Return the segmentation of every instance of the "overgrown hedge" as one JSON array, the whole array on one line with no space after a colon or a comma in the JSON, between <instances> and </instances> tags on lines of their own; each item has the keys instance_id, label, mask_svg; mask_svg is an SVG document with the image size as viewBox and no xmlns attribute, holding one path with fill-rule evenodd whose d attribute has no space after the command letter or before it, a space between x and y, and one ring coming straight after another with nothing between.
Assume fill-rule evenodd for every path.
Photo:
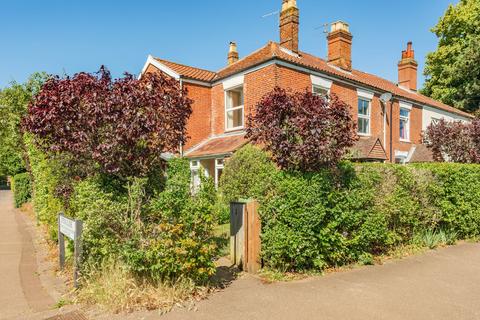
<instances>
[{"instance_id":1,"label":"overgrown hedge","mask_svg":"<svg viewBox=\"0 0 480 320\"><path fill-rule=\"evenodd\" d=\"M62 211L69 216L84 221L83 240L83 276L88 277L115 263L124 266L134 275L155 281L174 282L179 279L187 279L200 283L208 279L214 272L213 256L216 252L212 236L216 198L214 185L212 179L205 179L199 192L193 197L190 191L190 171L188 159L174 159L169 162L165 178L161 172L149 178L132 178L122 181L100 174L86 178L75 178L71 181L57 158L45 154L35 146L30 136L26 138L32 173L34 177L34 190L33 203L35 211L41 223L47 225L53 240L57 240L57 214Z\"/></svg>"},{"instance_id":2,"label":"overgrown hedge","mask_svg":"<svg viewBox=\"0 0 480 320\"><path fill-rule=\"evenodd\" d=\"M11 183L11 187L14 195L14 205L18 208L31 199L31 187L30 178L28 173L21 173L12 177Z\"/></svg>"},{"instance_id":3,"label":"overgrown hedge","mask_svg":"<svg viewBox=\"0 0 480 320\"><path fill-rule=\"evenodd\" d=\"M273 164L265 162L266 155L255 147L248 146L238 152L227 162L222 181L222 191L226 199L237 197L254 197L259 200L262 223L262 255L267 266L284 271L320 270L328 267L342 265L368 259L375 255L383 253L399 245L410 243L416 235L426 232L441 231L462 239L480 236L480 166L442 163L405 166L386 164L354 164L347 162L341 163L336 169L307 174L296 172L272 171ZM243 181L244 187L238 186L235 178L247 172ZM265 185L265 179L272 183Z\"/></svg>"}]
</instances>

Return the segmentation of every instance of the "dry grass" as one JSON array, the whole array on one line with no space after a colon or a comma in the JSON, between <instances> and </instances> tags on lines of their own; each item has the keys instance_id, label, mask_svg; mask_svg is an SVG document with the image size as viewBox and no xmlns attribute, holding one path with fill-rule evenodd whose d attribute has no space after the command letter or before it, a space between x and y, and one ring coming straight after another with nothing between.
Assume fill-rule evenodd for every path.
<instances>
[{"instance_id":1,"label":"dry grass","mask_svg":"<svg viewBox=\"0 0 480 320\"><path fill-rule=\"evenodd\" d=\"M117 264L110 264L103 268L103 272L98 272L93 274L86 279L78 293L76 302L92 305L100 306L110 312L117 313L125 313L142 310L157 310L161 312L168 312L175 306L184 306L193 301L202 299L208 294L209 290L207 287L199 287L189 280L179 280L174 283L163 283L159 282L155 283L148 281L138 279L130 274L125 268Z\"/></svg>"}]
</instances>

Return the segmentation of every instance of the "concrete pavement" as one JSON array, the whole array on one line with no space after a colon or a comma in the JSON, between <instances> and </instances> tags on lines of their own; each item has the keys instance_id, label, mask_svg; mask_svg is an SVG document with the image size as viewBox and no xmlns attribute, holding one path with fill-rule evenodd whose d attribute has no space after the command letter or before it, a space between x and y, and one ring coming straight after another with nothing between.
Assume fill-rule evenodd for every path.
<instances>
[{"instance_id":1,"label":"concrete pavement","mask_svg":"<svg viewBox=\"0 0 480 320\"><path fill-rule=\"evenodd\" d=\"M324 319L372 320L377 319L461 320L480 319L480 244L465 243L460 245L428 252L424 254L390 262L380 266L365 267L354 270L332 274L322 277L291 283L264 284L250 276L243 277L234 283L224 291L213 295L207 300L198 303L196 312L183 309L176 310L160 318L152 315L149 319L173 320L178 319L216 319L241 320Z\"/></svg>"}]
</instances>

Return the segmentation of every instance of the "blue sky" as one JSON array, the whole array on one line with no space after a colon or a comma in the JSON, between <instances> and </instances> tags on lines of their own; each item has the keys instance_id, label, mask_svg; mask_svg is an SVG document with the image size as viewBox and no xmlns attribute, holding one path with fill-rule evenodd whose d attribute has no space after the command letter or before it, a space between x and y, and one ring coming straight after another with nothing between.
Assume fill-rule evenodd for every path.
<instances>
[{"instance_id":1,"label":"blue sky","mask_svg":"<svg viewBox=\"0 0 480 320\"><path fill-rule=\"evenodd\" d=\"M23 82L32 72L41 71L56 74L71 74L81 71L94 72L104 63L116 78L126 71L138 75L149 54L182 63L216 71L225 65L229 40L237 41L241 57L261 47L269 40L278 41L278 16L261 17L262 15L278 10L282 0L190 0L178 1L88 0L66 1L62 0L6 1L0 3L0 27L2 31L0 55L0 89L13 80ZM437 39L430 31L453 0L405 0L401 1L379 0L346 0L338 1L298 0L301 21L300 49L321 57L326 57L326 41L321 24L342 20L349 23L354 36L353 51L353 67L363 71L373 73L393 81L397 79L397 63L408 40L413 41L419 66L419 81L423 83L422 73L426 54L436 49Z\"/></svg>"}]
</instances>

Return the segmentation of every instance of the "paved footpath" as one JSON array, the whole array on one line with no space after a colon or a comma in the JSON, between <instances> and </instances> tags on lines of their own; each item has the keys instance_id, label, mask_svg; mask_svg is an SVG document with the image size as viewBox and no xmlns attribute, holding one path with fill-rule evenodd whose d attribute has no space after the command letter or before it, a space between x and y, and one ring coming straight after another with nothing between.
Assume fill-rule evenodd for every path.
<instances>
[{"instance_id":1,"label":"paved footpath","mask_svg":"<svg viewBox=\"0 0 480 320\"><path fill-rule=\"evenodd\" d=\"M147 319L160 319L164 320L181 319L193 320L197 319L280 320L286 319L305 320L309 319L372 320L379 319L400 320L444 320L480 320L480 244L466 243L391 262L378 266L372 266L292 283L263 284L252 277L245 277L235 282L224 291L213 295L210 299L200 302L197 306L198 311L176 310L162 317L151 316Z\"/></svg>"},{"instance_id":2,"label":"paved footpath","mask_svg":"<svg viewBox=\"0 0 480 320\"><path fill-rule=\"evenodd\" d=\"M0 191L0 319L23 319L37 313L51 310L55 303L53 299L45 290L42 286L38 271L37 259L31 234L28 232L26 220L19 211L14 209L12 195L11 191Z\"/></svg>"}]
</instances>

